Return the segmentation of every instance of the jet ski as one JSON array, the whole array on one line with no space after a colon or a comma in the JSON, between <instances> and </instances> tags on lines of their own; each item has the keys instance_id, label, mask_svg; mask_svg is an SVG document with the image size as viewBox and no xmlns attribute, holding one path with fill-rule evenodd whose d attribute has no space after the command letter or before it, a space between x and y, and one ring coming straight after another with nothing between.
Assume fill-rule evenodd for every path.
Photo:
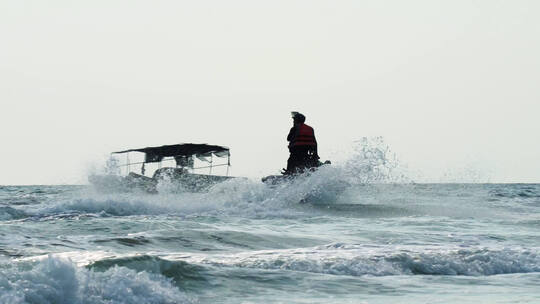
<instances>
[{"instance_id":1,"label":"jet ski","mask_svg":"<svg viewBox=\"0 0 540 304\"><path fill-rule=\"evenodd\" d=\"M307 203L314 204L325 204L335 199L337 195L347 189L348 183L340 180L318 179L314 179L313 183L305 184L302 185L302 192L307 190L298 201L298 203L303 204ZM313 167L290 174L285 171L280 175L272 175L262 178L263 183L270 188L275 188L279 189L282 187L297 187L294 183L296 179L305 179L309 182L309 176L317 171L321 167L330 165L331 161L325 161L324 163L319 162L317 167ZM308 188L304 188L307 185Z\"/></svg>"},{"instance_id":2,"label":"jet ski","mask_svg":"<svg viewBox=\"0 0 540 304\"><path fill-rule=\"evenodd\" d=\"M324 163L317 160L317 162L312 165L305 165L295 167L295 169L291 171L288 171L285 169L282 170L281 175L271 175L264 177L261 179L263 183L271 187L273 187L283 183L292 181L300 176L316 171L319 167L327 165L331 165L331 163L328 159Z\"/></svg>"}]
</instances>

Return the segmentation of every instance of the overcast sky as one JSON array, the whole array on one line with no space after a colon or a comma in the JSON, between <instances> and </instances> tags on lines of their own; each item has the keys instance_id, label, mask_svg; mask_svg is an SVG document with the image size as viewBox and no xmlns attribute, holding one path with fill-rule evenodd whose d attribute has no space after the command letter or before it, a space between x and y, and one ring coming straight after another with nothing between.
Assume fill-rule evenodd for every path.
<instances>
[{"instance_id":1,"label":"overcast sky","mask_svg":"<svg viewBox=\"0 0 540 304\"><path fill-rule=\"evenodd\" d=\"M66 0L32 1L0 1L0 184L48 184L85 182L89 168L98 165L110 151L148 146L189 142L225 145L231 148L234 175L257 177L275 173L284 166L288 155L285 138L291 125L290 111L301 111L315 129L322 159L345 160L353 142L365 136L381 136L419 181L443 181L449 175L467 178L467 172L479 172L480 181L503 182L540 182L540 1L455 1L418 0L414 1L315 1L163 1L109 0L80 1Z\"/></svg>"}]
</instances>

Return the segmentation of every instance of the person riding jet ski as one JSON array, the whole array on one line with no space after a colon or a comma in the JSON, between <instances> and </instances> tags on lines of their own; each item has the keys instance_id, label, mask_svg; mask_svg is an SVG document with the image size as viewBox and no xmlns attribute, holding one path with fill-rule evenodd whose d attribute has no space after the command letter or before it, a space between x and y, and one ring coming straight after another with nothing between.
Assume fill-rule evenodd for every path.
<instances>
[{"instance_id":1,"label":"person riding jet ski","mask_svg":"<svg viewBox=\"0 0 540 304\"><path fill-rule=\"evenodd\" d=\"M306 117L302 114L298 112L290 112L293 120L293 125L286 139L289 141L288 149L289 147L290 156L287 162L287 168L282 173L286 175L303 172L306 169L318 167L320 164L317 152L317 143L313 128L305 124Z\"/></svg>"}]
</instances>

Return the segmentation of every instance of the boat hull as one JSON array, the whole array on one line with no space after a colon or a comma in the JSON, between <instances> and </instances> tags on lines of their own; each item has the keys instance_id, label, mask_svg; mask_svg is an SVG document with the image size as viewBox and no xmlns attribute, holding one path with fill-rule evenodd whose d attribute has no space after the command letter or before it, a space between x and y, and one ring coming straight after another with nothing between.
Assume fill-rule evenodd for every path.
<instances>
[{"instance_id":1,"label":"boat hull","mask_svg":"<svg viewBox=\"0 0 540 304\"><path fill-rule=\"evenodd\" d=\"M137 174L132 172L126 176L108 175L95 175L89 176L89 182L100 192L110 193L119 192L135 192L158 193L161 186L172 192L206 192L210 188L215 185L233 178L228 176L219 176L199 174L181 172L181 174L176 170L161 170L158 174L154 174L152 178ZM177 169L175 168L162 168L165 169Z\"/></svg>"}]
</instances>

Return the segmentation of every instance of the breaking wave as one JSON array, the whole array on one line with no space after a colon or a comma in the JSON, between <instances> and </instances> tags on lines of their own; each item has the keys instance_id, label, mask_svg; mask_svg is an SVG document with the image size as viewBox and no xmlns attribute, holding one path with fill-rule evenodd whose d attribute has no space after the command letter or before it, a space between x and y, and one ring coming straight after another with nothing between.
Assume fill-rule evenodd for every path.
<instances>
[{"instance_id":1,"label":"breaking wave","mask_svg":"<svg viewBox=\"0 0 540 304\"><path fill-rule=\"evenodd\" d=\"M108 303L112 304L129 303L191 303L187 296L172 284L171 280L159 274L140 272L124 267L113 267L101 272L78 267L69 260L50 256L38 262L21 262L15 265L7 266L0 266L0 302L13 304L22 303L68 303L79 304Z\"/></svg>"},{"instance_id":2,"label":"breaking wave","mask_svg":"<svg viewBox=\"0 0 540 304\"><path fill-rule=\"evenodd\" d=\"M191 300L183 291L198 292L205 288L219 277L225 275L227 280L243 279L247 272L236 272L231 270L246 270L251 277L266 276L269 270L274 271L360 277L365 276L392 276L415 275L452 276L489 276L507 274L540 273L540 256L537 249L515 249L471 248L466 249L418 248L410 247L398 249L386 247L337 244L299 249L252 251L225 255L196 253L171 255L159 257L150 255L134 255L106 258L89 263L86 267L78 267L69 259L49 256L33 265L19 265L0 268L0 300L4 303L120 303L187 303ZM30 289L32 293L23 293Z\"/></svg>"},{"instance_id":3,"label":"breaking wave","mask_svg":"<svg viewBox=\"0 0 540 304\"><path fill-rule=\"evenodd\" d=\"M292 218L335 213L346 216L371 217L425 215L459 217L482 217L501 218L512 212L528 213L532 216L531 210L538 205L538 198L529 193L530 197L518 196L514 204L509 204L508 199L504 200L482 185L462 186L456 185L377 184L351 185L339 179L339 168L324 168L314 173L289 183L285 183L275 188L269 188L261 183L245 179L232 180L217 185L206 193L190 193L147 195L119 194L114 195L84 194L77 198L63 200L35 206L0 207L0 220L14 220L27 218L41 220L86 216L108 217L113 216L156 216L163 215L180 216L239 216L249 218ZM298 204L305 200L310 204Z\"/></svg>"},{"instance_id":4,"label":"breaking wave","mask_svg":"<svg viewBox=\"0 0 540 304\"><path fill-rule=\"evenodd\" d=\"M342 244L335 244L324 248L286 250L277 252L264 251L252 253L237 254L233 256L205 257L193 261L216 266L225 266L247 268L296 271L337 275L360 276L368 275L377 276L406 275L443 275L484 276L504 274L540 272L540 256L537 250L517 250L507 249L495 250L483 248L474 249L440 250L433 249L420 251L387 249L383 250L368 247L360 248L353 246L349 248Z\"/></svg>"},{"instance_id":5,"label":"breaking wave","mask_svg":"<svg viewBox=\"0 0 540 304\"><path fill-rule=\"evenodd\" d=\"M0 205L0 221L12 220L21 219L27 217L27 215L24 211L10 207L1 207Z\"/></svg>"},{"instance_id":6,"label":"breaking wave","mask_svg":"<svg viewBox=\"0 0 540 304\"><path fill-rule=\"evenodd\" d=\"M188 263L184 261L172 261L149 255L140 255L138 256L130 256L126 257L105 259L94 262L87 266L87 268L97 271L107 271L116 267L124 267L139 272L145 272L160 275L173 280L176 285L183 287L185 287L183 283L189 281L189 285L193 285L193 281L199 281L203 283L207 281L203 274L205 270L203 266Z\"/></svg>"}]
</instances>

